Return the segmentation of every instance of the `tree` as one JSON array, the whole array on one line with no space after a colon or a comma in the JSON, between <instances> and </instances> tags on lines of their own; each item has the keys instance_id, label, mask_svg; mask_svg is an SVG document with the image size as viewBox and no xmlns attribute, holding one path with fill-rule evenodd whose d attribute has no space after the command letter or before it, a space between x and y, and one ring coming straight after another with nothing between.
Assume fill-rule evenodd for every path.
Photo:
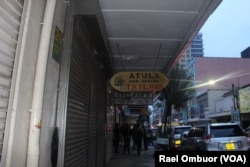
<instances>
[{"instance_id":1,"label":"tree","mask_svg":"<svg viewBox=\"0 0 250 167\"><path fill-rule=\"evenodd\" d=\"M190 100L190 95L194 94L194 89L190 87L192 81L190 77L188 77L186 70L182 69L177 66L177 67L170 71L169 75L168 76L169 80L169 84L168 85L164 91L165 96L167 105L167 115L169 116L171 113L172 106L174 106L174 109L178 111L182 108L186 106L186 103L189 98Z\"/></svg>"}]
</instances>

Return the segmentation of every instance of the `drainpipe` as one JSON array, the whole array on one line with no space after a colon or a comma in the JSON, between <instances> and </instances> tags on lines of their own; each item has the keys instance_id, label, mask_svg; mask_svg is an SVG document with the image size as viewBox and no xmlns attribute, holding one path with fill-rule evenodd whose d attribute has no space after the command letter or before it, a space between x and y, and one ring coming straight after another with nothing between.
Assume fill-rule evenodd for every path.
<instances>
[{"instance_id":1,"label":"drainpipe","mask_svg":"<svg viewBox=\"0 0 250 167\"><path fill-rule=\"evenodd\" d=\"M32 107L30 110L31 114L30 121L29 140L28 144L27 167L38 167L39 165L39 147L40 131L41 125L42 109L44 94L45 78L47 66L47 62L50 42L51 34L53 24L56 2L56 0L47 0L46 2L46 6L44 14L44 19L42 24L42 28L40 40L40 46L39 46L37 62L35 77L33 95Z\"/></svg>"}]
</instances>

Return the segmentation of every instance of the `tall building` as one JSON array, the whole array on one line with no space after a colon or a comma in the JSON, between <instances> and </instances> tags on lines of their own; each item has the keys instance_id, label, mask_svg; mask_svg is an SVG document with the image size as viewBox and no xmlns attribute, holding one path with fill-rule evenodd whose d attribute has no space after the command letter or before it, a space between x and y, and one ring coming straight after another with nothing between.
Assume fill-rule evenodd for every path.
<instances>
[{"instance_id":1,"label":"tall building","mask_svg":"<svg viewBox=\"0 0 250 167\"><path fill-rule=\"evenodd\" d=\"M190 46L191 53L191 57L203 57L204 54L203 49L203 44L202 33L198 33L194 39L193 40Z\"/></svg>"},{"instance_id":2,"label":"tall building","mask_svg":"<svg viewBox=\"0 0 250 167\"><path fill-rule=\"evenodd\" d=\"M250 58L250 45L249 47L242 51L241 53L241 57L244 58Z\"/></svg>"},{"instance_id":3,"label":"tall building","mask_svg":"<svg viewBox=\"0 0 250 167\"><path fill-rule=\"evenodd\" d=\"M195 72L194 57L203 57L204 55L203 48L203 44L202 33L198 33L193 40L190 45L184 53L182 57L180 59L178 65L181 68L187 71L188 78L189 76L191 80L195 81ZM183 110L187 110L189 111L194 109L195 108L196 108L195 104L196 104L195 94L190 94L189 100L187 102L187 108ZM191 88L194 85L190 85Z\"/></svg>"},{"instance_id":4,"label":"tall building","mask_svg":"<svg viewBox=\"0 0 250 167\"><path fill-rule=\"evenodd\" d=\"M190 45L186 50L183 55L180 59L178 64L180 64L178 65L184 69L186 69L187 65L190 61L192 58L193 57L203 57L204 54L203 49L203 44L202 33L198 33L193 40Z\"/></svg>"}]
</instances>

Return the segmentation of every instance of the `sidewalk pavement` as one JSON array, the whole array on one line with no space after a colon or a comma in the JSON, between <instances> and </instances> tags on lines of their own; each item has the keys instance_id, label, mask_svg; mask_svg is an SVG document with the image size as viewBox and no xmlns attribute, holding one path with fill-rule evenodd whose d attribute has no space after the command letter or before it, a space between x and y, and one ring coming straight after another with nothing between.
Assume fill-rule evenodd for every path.
<instances>
[{"instance_id":1,"label":"sidewalk pavement","mask_svg":"<svg viewBox=\"0 0 250 167\"><path fill-rule=\"evenodd\" d=\"M148 146L148 150L142 150L140 156L137 155L137 151L131 149L130 154L123 154L123 148L119 148L120 153L114 153L109 162L107 166L108 167L153 167L155 166L154 157L154 151L155 151L153 146Z\"/></svg>"}]
</instances>

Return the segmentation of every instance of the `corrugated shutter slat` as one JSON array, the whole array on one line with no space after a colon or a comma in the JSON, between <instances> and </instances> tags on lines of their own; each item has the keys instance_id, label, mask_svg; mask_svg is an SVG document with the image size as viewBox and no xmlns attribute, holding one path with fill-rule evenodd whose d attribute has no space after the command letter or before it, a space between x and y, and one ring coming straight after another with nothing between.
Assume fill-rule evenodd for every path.
<instances>
[{"instance_id":1,"label":"corrugated shutter slat","mask_svg":"<svg viewBox=\"0 0 250 167\"><path fill-rule=\"evenodd\" d=\"M84 24L83 18L76 16L75 20L72 46L72 50L69 79L68 105L66 126L64 166L76 167L80 166L93 167L104 166L105 136L105 99L100 99L100 90L102 97L105 97L104 92L106 84L99 84L105 82L104 78L97 64L97 59L92 55ZM99 163L97 159L101 160ZM101 100L102 104L99 104Z\"/></svg>"},{"instance_id":2,"label":"corrugated shutter slat","mask_svg":"<svg viewBox=\"0 0 250 167\"><path fill-rule=\"evenodd\" d=\"M2 150L6 121L8 107L10 91L12 75L14 63L16 49L18 37L19 28L20 28L21 17L23 5L23 0L16 1L2 0L1 0L0 11L0 154L2 154Z\"/></svg>"}]
</instances>

